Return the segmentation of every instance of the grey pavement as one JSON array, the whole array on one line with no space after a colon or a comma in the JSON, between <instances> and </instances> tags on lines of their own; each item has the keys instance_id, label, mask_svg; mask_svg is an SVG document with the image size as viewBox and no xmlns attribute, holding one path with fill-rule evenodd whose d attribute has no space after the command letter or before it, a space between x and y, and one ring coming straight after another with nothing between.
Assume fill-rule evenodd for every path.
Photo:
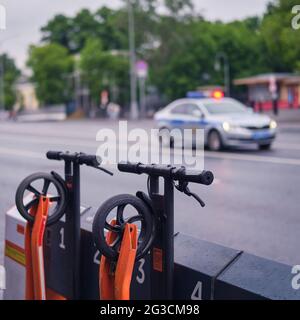
<instances>
[{"instance_id":1,"label":"grey pavement","mask_svg":"<svg viewBox=\"0 0 300 320\"><path fill-rule=\"evenodd\" d=\"M279 110L279 111L278 115L274 115L272 111L269 111L265 113L269 115L269 116L275 119L278 123L283 124L300 124L300 108L296 108L298 109L285 109Z\"/></svg>"}]
</instances>

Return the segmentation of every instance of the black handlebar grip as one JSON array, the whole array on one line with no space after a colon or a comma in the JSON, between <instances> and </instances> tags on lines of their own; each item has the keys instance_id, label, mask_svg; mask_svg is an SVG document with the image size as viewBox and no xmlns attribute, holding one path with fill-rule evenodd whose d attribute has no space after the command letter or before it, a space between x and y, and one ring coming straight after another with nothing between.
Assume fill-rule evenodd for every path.
<instances>
[{"instance_id":1,"label":"black handlebar grip","mask_svg":"<svg viewBox=\"0 0 300 320\"><path fill-rule=\"evenodd\" d=\"M169 177L174 180L183 181L201 184L206 185L211 185L214 180L214 174L210 171L202 171L201 173L193 171L186 170L182 167L176 169L169 166L149 165L144 165L140 163L133 163L121 161L118 165L119 171L128 173L139 174L145 173L149 175L154 175L164 177Z\"/></svg>"},{"instance_id":2,"label":"black handlebar grip","mask_svg":"<svg viewBox=\"0 0 300 320\"><path fill-rule=\"evenodd\" d=\"M172 174L172 177L174 180L188 182L206 185L209 185L213 183L214 177L213 173L210 171L201 171L203 172L197 171L187 170L186 171L184 167L180 167L182 168L175 169Z\"/></svg>"},{"instance_id":3,"label":"black handlebar grip","mask_svg":"<svg viewBox=\"0 0 300 320\"><path fill-rule=\"evenodd\" d=\"M46 157L50 160L62 160L61 157L62 152L56 151L49 151L46 153Z\"/></svg>"},{"instance_id":4,"label":"black handlebar grip","mask_svg":"<svg viewBox=\"0 0 300 320\"><path fill-rule=\"evenodd\" d=\"M214 176L212 172L210 171L204 171L201 173L196 174L191 172L191 174L187 171L185 175L184 180L191 182L197 183L205 185L210 185L212 184L214 180Z\"/></svg>"},{"instance_id":5,"label":"black handlebar grip","mask_svg":"<svg viewBox=\"0 0 300 320\"><path fill-rule=\"evenodd\" d=\"M85 164L89 166L96 167L100 166L101 163L101 159L98 157L94 155L84 155L86 154L78 156L78 160L79 164Z\"/></svg>"},{"instance_id":6,"label":"black handlebar grip","mask_svg":"<svg viewBox=\"0 0 300 320\"><path fill-rule=\"evenodd\" d=\"M142 174L141 173L139 170L139 163L133 163L122 161L118 163L118 170L122 172L138 174Z\"/></svg>"}]
</instances>

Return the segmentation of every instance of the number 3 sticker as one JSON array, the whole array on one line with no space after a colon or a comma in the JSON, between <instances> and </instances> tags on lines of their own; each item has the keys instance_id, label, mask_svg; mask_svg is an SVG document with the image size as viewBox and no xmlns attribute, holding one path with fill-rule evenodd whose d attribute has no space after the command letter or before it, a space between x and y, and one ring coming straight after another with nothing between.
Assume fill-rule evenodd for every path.
<instances>
[{"instance_id":1,"label":"number 3 sticker","mask_svg":"<svg viewBox=\"0 0 300 320\"><path fill-rule=\"evenodd\" d=\"M139 264L140 264L138 268L138 270L139 274L137 275L136 279L139 284L143 284L145 280L145 273L143 268L145 263L145 259L141 259L140 261L139 259Z\"/></svg>"}]
</instances>

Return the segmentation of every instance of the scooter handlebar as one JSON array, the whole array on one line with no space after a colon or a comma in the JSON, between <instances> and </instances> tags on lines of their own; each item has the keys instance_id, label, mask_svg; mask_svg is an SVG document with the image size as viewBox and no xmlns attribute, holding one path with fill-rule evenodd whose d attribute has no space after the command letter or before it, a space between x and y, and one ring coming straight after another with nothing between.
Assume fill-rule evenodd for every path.
<instances>
[{"instance_id":1,"label":"scooter handlebar","mask_svg":"<svg viewBox=\"0 0 300 320\"><path fill-rule=\"evenodd\" d=\"M78 156L79 165L80 164L86 164L87 166L98 167L101 165L101 161L99 161L97 156L94 155L90 155L82 154Z\"/></svg>"},{"instance_id":2,"label":"scooter handlebar","mask_svg":"<svg viewBox=\"0 0 300 320\"><path fill-rule=\"evenodd\" d=\"M212 184L214 180L214 176L212 172L210 171L203 171L199 173L200 172L190 171L186 171L183 177L178 179L178 180L182 180L188 182L196 183L206 185L210 185Z\"/></svg>"},{"instance_id":3,"label":"scooter handlebar","mask_svg":"<svg viewBox=\"0 0 300 320\"><path fill-rule=\"evenodd\" d=\"M137 174L141 174L143 173L140 169L140 165L143 165L140 163L135 163L125 162L123 161L118 164L118 170L122 172Z\"/></svg>"},{"instance_id":4,"label":"scooter handlebar","mask_svg":"<svg viewBox=\"0 0 300 320\"><path fill-rule=\"evenodd\" d=\"M119 171L124 172L137 174L141 174L145 173L145 174L167 178L178 181L191 182L206 185L210 185L214 180L214 174L210 171L204 171L200 172L187 170L183 167L178 167L178 168L170 166L154 165L145 165L141 163L119 162L118 167Z\"/></svg>"},{"instance_id":5,"label":"scooter handlebar","mask_svg":"<svg viewBox=\"0 0 300 320\"><path fill-rule=\"evenodd\" d=\"M62 152L56 151L48 151L46 155L46 157L50 160L62 160L61 157Z\"/></svg>"},{"instance_id":6,"label":"scooter handlebar","mask_svg":"<svg viewBox=\"0 0 300 320\"><path fill-rule=\"evenodd\" d=\"M50 160L56 160L61 161L61 160L78 162L80 164L84 164L88 166L97 167L99 167L101 163L101 159L94 155L88 155L84 153L74 153L66 152L54 151L51 151L47 152L46 157Z\"/></svg>"}]
</instances>

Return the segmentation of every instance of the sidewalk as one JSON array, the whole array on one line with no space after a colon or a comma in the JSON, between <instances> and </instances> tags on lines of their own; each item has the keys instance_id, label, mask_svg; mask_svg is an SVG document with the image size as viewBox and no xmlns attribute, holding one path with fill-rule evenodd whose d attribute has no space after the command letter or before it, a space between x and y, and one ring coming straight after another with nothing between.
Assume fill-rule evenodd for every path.
<instances>
[{"instance_id":1,"label":"sidewalk","mask_svg":"<svg viewBox=\"0 0 300 320\"><path fill-rule=\"evenodd\" d=\"M66 113L65 106L51 106L53 107L44 108L40 108L36 110L30 110L22 111L17 114L16 119L19 122L40 122L57 121L61 121L66 119Z\"/></svg>"},{"instance_id":2,"label":"sidewalk","mask_svg":"<svg viewBox=\"0 0 300 320\"><path fill-rule=\"evenodd\" d=\"M277 116L272 113L274 112L271 111L265 112L262 114L266 114L268 115L275 120L280 124L292 124L294 125L299 124L300 126L300 109L282 109L284 110L279 110L279 114Z\"/></svg>"}]
</instances>

